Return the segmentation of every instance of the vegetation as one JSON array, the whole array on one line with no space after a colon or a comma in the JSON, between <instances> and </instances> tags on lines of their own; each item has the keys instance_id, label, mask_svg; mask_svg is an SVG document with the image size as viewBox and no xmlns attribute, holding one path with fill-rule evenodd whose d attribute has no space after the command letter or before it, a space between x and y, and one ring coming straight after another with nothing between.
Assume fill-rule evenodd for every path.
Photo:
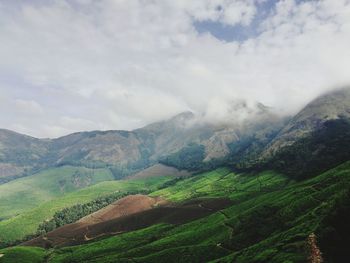
<instances>
[{"instance_id":1,"label":"vegetation","mask_svg":"<svg viewBox=\"0 0 350 263\"><path fill-rule=\"evenodd\" d=\"M112 180L113 178L112 174L107 170L103 169L90 169L81 167L65 166L61 166L63 167L51 168L30 176L21 178L10 182L4 185L0 185L0 218L7 219L30 210L45 202L63 195L94 184L104 181Z\"/></svg>"},{"instance_id":2,"label":"vegetation","mask_svg":"<svg viewBox=\"0 0 350 263\"><path fill-rule=\"evenodd\" d=\"M273 172L263 172L256 175L250 174L239 175L233 173L227 168L221 168L216 170L181 180L174 185L154 192L149 195L154 196L162 196L171 201L179 202L190 199L206 197L228 197L237 202L243 198L250 198L256 194L259 193L282 188L289 182L288 178Z\"/></svg>"},{"instance_id":3,"label":"vegetation","mask_svg":"<svg viewBox=\"0 0 350 263\"><path fill-rule=\"evenodd\" d=\"M305 262L310 255L309 240L314 232L314 244L319 244L324 257L330 262L343 262L335 257L341 255L347 258L349 254L346 243L349 234L349 228L344 220L348 219L349 211L350 161L304 182L293 182L282 176L267 172L256 175L239 175L231 173L226 169L221 169L183 180L168 188L156 191L152 195L164 194L167 198L179 201L187 199L190 194L195 191L196 197L229 195L234 202L232 206L204 218L182 225L159 224L148 228L119 235L83 245L46 251L48 262L121 262L127 261L144 262L192 262L194 258L199 262L237 262L241 263L282 262Z\"/></svg>"},{"instance_id":4,"label":"vegetation","mask_svg":"<svg viewBox=\"0 0 350 263\"><path fill-rule=\"evenodd\" d=\"M84 204L77 204L70 207L67 207L61 210L56 212L51 219L40 224L37 231L37 235L42 235L64 225L69 224L75 222L84 217L95 212L119 199L120 199L128 195L136 194L140 194L140 193L144 194L149 191L133 191L135 192L125 191L127 192L114 193L106 196L100 197L89 202Z\"/></svg>"},{"instance_id":5,"label":"vegetation","mask_svg":"<svg viewBox=\"0 0 350 263\"><path fill-rule=\"evenodd\" d=\"M194 143L191 143L179 151L168 156L160 160L160 163L170 166L176 167L177 169L182 170L186 169L187 170L192 171L201 170L203 167L203 161L205 157L205 148L203 145L199 145Z\"/></svg>"},{"instance_id":6,"label":"vegetation","mask_svg":"<svg viewBox=\"0 0 350 263\"><path fill-rule=\"evenodd\" d=\"M324 259L328 262L342 262L345 258L349 258L349 254L350 234L350 227L348 222L350 222L350 190L345 189L333 203L333 209L325 216L317 230L319 234L319 244L320 248L324 255Z\"/></svg>"},{"instance_id":7,"label":"vegetation","mask_svg":"<svg viewBox=\"0 0 350 263\"><path fill-rule=\"evenodd\" d=\"M45 250L41 248L27 247L22 247L18 246L18 247L9 248L1 250L0 253L0 262L3 263L15 263L19 262L32 263L40 263L44 262L46 256L46 252Z\"/></svg>"},{"instance_id":8,"label":"vegetation","mask_svg":"<svg viewBox=\"0 0 350 263\"><path fill-rule=\"evenodd\" d=\"M314 132L310 135L296 142L290 146L284 148L280 151L270 160L266 163L258 166L261 169L272 169L278 171L298 180L309 178L334 167L350 159L350 120L342 118L325 122L322 128Z\"/></svg>"},{"instance_id":9,"label":"vegetation","mask_svg":"<svg viewBox=\"0 0 350 263\"><path fill-rule=\"evenodd\" d=\"M154 178L149 178L130 180L110 181L102 182L98 184L55 198L21 214L6 220L0 221L0 243L10 243L16 240L22 239L28 235L36 233L36 231L41 223L46 220L50 220L56 212L68 207L78 204L83 204L91 201L97 198L105 196L114 193L141 191L151 191L156 189L167 181L172 179L172 177L158 177Z\"/></svg>"}]
</instances>

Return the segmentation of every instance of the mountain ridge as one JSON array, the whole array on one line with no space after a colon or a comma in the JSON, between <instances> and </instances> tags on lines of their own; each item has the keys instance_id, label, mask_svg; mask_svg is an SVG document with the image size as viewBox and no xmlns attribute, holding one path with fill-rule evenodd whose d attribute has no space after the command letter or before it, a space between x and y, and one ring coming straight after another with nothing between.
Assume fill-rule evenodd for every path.
<instances>
[{"instance_id":1,"label":"mountain ridge","mask_svg":"<svg viewBox=\"0 0 350 263\"><path fill-rule=\"evenodd\" d=\"M130 131L119 130L97 131L79 132L53 139L39 139L13 132L14 136L18 136L28 146L21 154L24 163L15 158L1 158L2 155L8 155L15 150L11 147L0 147L0 169L4 170L3 175L0 179L0 183L8 181L19 176L24 176L38 170L59 165L74 165L92 167L108 166L113 167L116 178L120 178L150 166L158 162L163 158L177 152L191 144L202 145L205 149L202 161L205 162L226 157L230 152L229 144L239 140L239 134L242 128L234 124L214 124L199 120L194 113L188 111L179 114L167 120L156 122L141 128ZM9 134L0 129L0 146L1 144L1 133ZM266 111L266 115L271 114Z\"/></svg>"},{"instance_id":2,"label":"mountain ridge","mask_svg":"<svg viewBox=\"0 0 350 263\"><path fill-rule=\"evenodd\" d=\"M34 171L60 165L72 165L90 167L111 167L116 179L122 178L160 162L185 170L211 169L228 161L234 166L238 168L244 163L258 163L270 159L280 151L315 131L321 129L326 121L341 118L350 119L350 89L346 87L321 95L308 104L291 119L276 114L269 108L261 104L256 104L257 110L252 110L246 103L233 104L231 108L238 111L247 110L251 118L238 122L231 120L226 123L220 122L213 123L189 111L178 114L167 120L156 122L131 131L117 130L78 132L54 139L39 139L0 128L0 183L30 174ZM185 160L181 157L192 153L196 159L191 158L198 165L176 167Z\"/></svg>"},{"instance_id":3,"label":"mountain ridge","mask_svg":"<svg viewBox=\"0 0 350 263\"><path fill-rule=\"evenodd\" d=\"M316 130L322 126L322 124L328 120L337 119L340 117L350 118L350 87L345 87L321 95L310 102L293 117L290 121L280 132L263 153L263 156L267 156L272 154L279 148L290 145L297 140L305 136L314 130Z\"/></svg>"}]
</instances>

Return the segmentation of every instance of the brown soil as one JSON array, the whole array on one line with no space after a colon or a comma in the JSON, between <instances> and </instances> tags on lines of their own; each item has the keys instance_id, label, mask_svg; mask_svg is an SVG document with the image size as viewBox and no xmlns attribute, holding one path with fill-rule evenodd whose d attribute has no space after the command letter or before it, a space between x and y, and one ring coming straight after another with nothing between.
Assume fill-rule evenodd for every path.
<instances>
[{"instance_id":1,"label":"brown soil","mask_svg":"<svg viewBox=\"0 0 350 263\"><path fill-rule=\"evenodd\" d=\"M171 176L177 177L184 176L189 176L192 174L191 173L185 170L181 170L181 171L173 167L168 166L161 164L156 164L154 165L126 178L128 179L132 179L145 178L152 177Z\"/></svg>"},{"instance_id":2,"label":"brown soil","mask_svg":"<svg viewBox=\"0 0 350 263\"><path fill-rule=\"evenodd\" d=\"M227 199L218 198L216 199L196 200L177 205L167 204L161 200L157 207L153 207L146 201L151 197L132 196L122 201L123 205L130 201L129 205L135 209L135 210L130 210L124 206L128 211L135 211L137 206L144 210L133 213L129 213L125 214L118 209L118 206L115 206L110 209L103 209L97 212L98 219L93 218L81 220L78 222L64 226L53 231L44 236L33 239L22 244L23 245L44 247L45 248L75 245L85 243L100 238L119 234L147 227L159 223L166 223L179 225L197 219L201 218L229 206L232 203ZM147 205L139 205L137 200L141 200ZM112 211L115 211L116 215L115 217ZM150 209L143 209L146 207Z\"/></svg>"},{"instance_id":3,"label":"brown soil","mask_svg":"<svg viewBox=\"0 0 350 263\"><path fill-rule=\"evenodd\" d=\"M98 223L128 215L139 212L151 209L158 206L164 205L168 203L165 199L158 197L151 197L144 195L137 194L139 195L130 195L119 200L98 211L79 220L80 223L93 224Z\"/></svg>"}]
</instances>

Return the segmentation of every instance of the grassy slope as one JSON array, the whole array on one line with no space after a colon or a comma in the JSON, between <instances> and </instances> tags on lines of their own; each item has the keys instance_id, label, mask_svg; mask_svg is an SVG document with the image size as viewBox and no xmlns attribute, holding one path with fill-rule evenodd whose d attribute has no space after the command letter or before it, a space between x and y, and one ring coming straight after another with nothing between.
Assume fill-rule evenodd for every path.
<instances>
[{"instance_id":1,"label":"grassy slope","mask_svg":"<svg viewBox=\"0 0 350 263\"><path fill-rule=\"evenodd\" d=\"M105 239L84 245L59 249L54 251L40 252L42 257L47 256L50 262L130 262L130 258L135 262L209 262L256 262L304 262L308 255L306 240L309 234L323 228L323 220L344 196L345 191L349 189L350 177L350 161L315 178L305 181L296 183L287 181L284 177L268 172L263 173L257 176L249 175L240 176L230 173L226 170L219 170L180 181L176 185L154 192L153 196L161 193L169 199L181 201L189 197L212 196L229 196L236 202L233 206L204 218L179 226L163 224ZM9 253L2 249L1 253L5 254L3 259L7 259ZM14 261L4 261L0 262L16 262Z\"/></svg>"},{"instance_id":2,"label":"grassy slope","mask_svg":"<svg viewBox=\"0 0 350 263\"><path fill-rule=\"evenodd\" d=\"M196 196L207 195L228 195L237 202L231 207L207 217L181 226L163 225L158 225L145 229L120 235L80 246L64 248L50 253L50 262L128 262L131 258L135 262L207 262L211 260L219 262L304 262L308 255L306 240L309 234L317 231L322 226L323 218L330 213L344 196L345 190L349 188L350 176L350 163L346 163L338 167L307 181L297 183L293 182L288 183L280 176L269 173L264 173L259 176L241 176L230 174L226 175L222 171L207 173L197 178L191 178L180 182L176 185L154 193L155 195L161 192L169 198L175 200L182 200L194 192ZM199 186L195 187L192 180L196 180ZM179 190L182 194L178 195L175 189Z\"/></svg>"},{"instance_id":3,"label":"grassy slope","mask_svg":"<svg viewBox=\"0 0 350 263\"><path fill-rule=\"evenodd\" d=\"M93 169L95 170L80 167L65 166L61 167L48 169L34 175L18 179L2 185L0 185L0 218L6 219L24 212L36 207L40 204L78 189L104 181L113 180L113 177L109 170L103 169Z\"/></svg>"},{"instance_id":4,"label":"grassy slope","mask_svg":"<svg viewBox=\"0 0 350 263\"><path fill-rule=\"evenodd\" d=\"M15 248L10 248L4 249L0 252L0 262L3 263L26 262L24 263L39 263L44 262L46 254L45 250L40 248L28 247L13 247Z\"/></svg>"},{"instance_id":5,"label":"grassy slope","mask_svg":"<svg viewBox=\"0 0 350 263\"><path fill-rule=\"evenodd\" d=\"M101 182L101 183L70 193L42 204L35 208L10 219L0 222L0 240L5 241L11 241L22 238L27 235L35 232L39 224L45 220L51 218L55 212L75 204L88 202L98 197L118 191L154 190L161 185L173 177L159 177L157 178L150 178L130 180L112 181Z\"/></svg>"},{"instance_id":6,"label":"grassy slope","mask_svg":"<svg viewBox=\"0 0 350 263\"><path fill-rule=\"evenodd\" d=\"M225 168L221 168L204 174L186 179L179 182L175 185L152 193L151 196L162 196L169 200L176 201L182 201L188 199L203 197L229 197L233 200L237 201L241 198L248 198L262 191L269 191L278 188L284 187L289 182L286 178L273 172L264 172L257 175L239 175L229 172L229 170Z\"/></svg>"}]
</instances>

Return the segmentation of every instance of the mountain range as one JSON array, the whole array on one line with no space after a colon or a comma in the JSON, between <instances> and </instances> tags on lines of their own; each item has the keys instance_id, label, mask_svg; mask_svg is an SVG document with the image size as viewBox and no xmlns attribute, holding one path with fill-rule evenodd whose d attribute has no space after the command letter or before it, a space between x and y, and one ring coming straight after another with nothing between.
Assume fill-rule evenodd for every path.
<instances>
[{"instance_id":1,"label":"mountain range","mask_svg":"<svg viewBox=\"0 0 350 263\"><path fill-rule=\"evenodd\" d=\"M154 123L142 128L131 131L112 130L104 131L79 132L55 139L39 139L2 129L0 133L0 182L6 182L18 177L25 176L46 168L69 164L88 167L110 167L116 178L121 178L160 162L183 169L200 171L199 167L207 166L211 168L230 159L233 164L238 164L246 166L248 162L260 162L268 159L275 155L284 148L309 135L316 130L322 129L325 122L333 120L350 119L350 89L345 88L321 96L312 101L293 117L281 117L261 104L257 104L258 111L254 117L243 122L235 122L231 120L224 123L213 123L202 119L191 112L185 112L177 115L171 119ZM188 165L181 159L181 155L193 157Z\"/></svg>"},{"instance_id":2,"label":"mountain range","mask_svg":"<svg viewBox=\"0 0 350 263\"><path fill-rule=\"evenodd\" d=\"M347 223L350 217L350 88L343 88L321 95L306 105L294 116L281 116L258 102L253 111L243 102L231 106L233 110L250 112L247 120L210 121L192 112L181 113L167 120L154 123L133 131L100 131L80 132L54 139L39 139L6 130L0 130L0 249L0 262L31 262L35 263L52 262L239 262L243 263L282 262L346 262L349 257L350 231Z\"/></svg>"},{"instance_id":3,"label":"mountain range","mask_svg":"<svg viewBox=\"0 0 350 263\"><path fill-rule=\"evenodd\" d=\"M162 160L171 155L182 151L189 147L193 147L196 151L201 151L199 161L208 162L225 158L230 154L230 146L244 137L256 135L262 137L267 136L280 128L282 121L272 113L261 110L257 119L243 124L232 123L214 124L200 120L193 112L184 112L168 120L151 124L145 127L131 131L122 131L118 130L104 131L79 132L55 139L39 139L20 134L7 130L0 130L0 160L1 182L5 182L18 177L25 176L46 168L68 164L89 167L112 167L117 179L145 168Z\"/></svg>"}]
</instances>

